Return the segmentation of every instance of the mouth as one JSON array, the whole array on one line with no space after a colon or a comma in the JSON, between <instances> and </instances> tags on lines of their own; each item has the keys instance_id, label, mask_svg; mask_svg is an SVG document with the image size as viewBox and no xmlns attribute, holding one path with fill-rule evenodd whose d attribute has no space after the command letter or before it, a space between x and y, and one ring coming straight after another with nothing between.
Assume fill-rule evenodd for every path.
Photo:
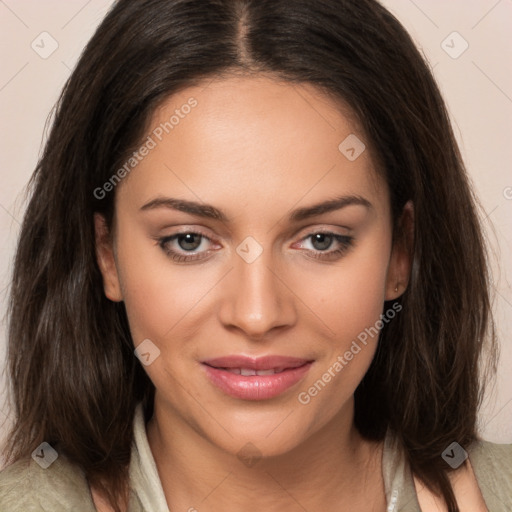
<instances>
[{"instance_id":1,"label":"mouth","mask_svg":"<svg viewBox=\"0 0 512 512\"><path fill-rule=\"evenodd\" d=\"M202 362L202 366L211 384L224 393L235 398L247 400L266 400L277 396L288 390L302 380L308 372L314 361L310 360L280 356L268 356L255 359L244 356L227 356L229 357L217 358Z\"/></svg>"},{"instance_id":2,"label":"mouth","mask_svg":"<svg viewBox=\"0 0 512 512\"><path fill-rule=\"evenodd\" d=\"M239 375L247 376L262 375L273 375L282 372L290 368L274 368L263 370L255 370L248 368L225 368L221 367L216 369L224 370L231 373ZM212 367L215 368L217 367Z\"/></svg>"}]
</instances>

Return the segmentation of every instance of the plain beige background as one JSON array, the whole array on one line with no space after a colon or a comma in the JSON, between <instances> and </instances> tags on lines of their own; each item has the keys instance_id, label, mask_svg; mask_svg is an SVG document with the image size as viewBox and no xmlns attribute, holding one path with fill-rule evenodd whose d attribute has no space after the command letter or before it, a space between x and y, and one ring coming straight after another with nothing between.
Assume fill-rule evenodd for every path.
<instances>
[{"instance_id":1,"label":"plain beige background","mask_svg":"<svg viewBox=\"0 0 512 512\"><path fill-rule=\"evenodd\" d=\"M482 205L489 241L496 255L493 265L495 298L494 309L501 349L500 367L494 390L487 395L486 403L480 414L480 432L484 438L495 442L512 443L512 292L511 288L512 264L512 137L512 80L510 63L512 59L512 0L384 0L385 4L407 28L429 61L446 100L469 172ZM84 46L112 3L108 0L0 0L1 65L0 70L0 300L0 369L3 374L5 355L5 312L12 259L25 205L23 191L38 159L47 117ZM0 381L0 439L10 421L8 406L4 406L6 380L2 374Z\"/></svg>"}]
</instances>

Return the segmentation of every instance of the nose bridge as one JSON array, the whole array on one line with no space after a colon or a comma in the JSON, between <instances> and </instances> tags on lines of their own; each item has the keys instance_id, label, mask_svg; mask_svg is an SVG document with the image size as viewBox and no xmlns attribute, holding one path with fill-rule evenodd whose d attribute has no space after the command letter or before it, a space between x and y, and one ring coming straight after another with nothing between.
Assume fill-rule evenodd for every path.
<instances>
[{"instance_id":1,"label":"nose bridge","mask_svg":"<svg viewBox=\"0 0 512 512\"><path fill-rule=\"evenodd\" d=\"M234 258L234 267L228 278L221 315L222 322L226 325L233 325L244 331L247 336L257 338L262 337L272 328L289 324L294 321L294 310L290 292L277 276L278 272L270 249L265 249L255 240L248 237L237 248Z\"/></svg>"}]
</instances>

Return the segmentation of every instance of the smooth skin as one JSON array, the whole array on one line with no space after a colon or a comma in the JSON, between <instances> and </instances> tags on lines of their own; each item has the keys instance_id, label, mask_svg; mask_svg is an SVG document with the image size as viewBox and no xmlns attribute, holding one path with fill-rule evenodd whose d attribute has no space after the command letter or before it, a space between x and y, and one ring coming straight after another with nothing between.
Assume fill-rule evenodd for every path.
<instances>
[{"instance_id":1,"label":"smooth skin","mask_svg":"<svg viewBox=\"0 0 512 512\"><path fill-rule=\"evenodd\" d=\"M110 239L102 216L95 215L98 262L103 275L105 295L112 301L124 301L135 347L148 338L161 352L145 370L156 387L154 415L147 425L147 435L170 511L195 508L201 512L280 511L320 510L338 512L341 503L350 503L350 509L380 512L386 509L382 470L382 444L366 442L354 428L354 391L366 372L376 351L377 335L305 406L298 401L299 392L307 391L366 328L374 326L383 312L384 301L398 298L409 284L411 239L393 248L389 190L376 171L369 143L346 107L310 85L294 85L261 75L257 77L228 76L186 89L170 97L153 116L147 136L193 96L198 104L169 131L117 187L113 235ZM250 401L229 397L209 382L199 361L232 354L293 356L315 361L303 380L279 396L268 400ZM354 204L297 221L289 220L290 212L344 196L360 196L371 205ZM224 219L205 217L168 207L168 197L214 206L224 214ZM349 134L355 134L367 148L352 162L337 147ZM263 252L249 264L235 249L249 236ZM248 442L256 447L262 459L249 468L237 455ZM407 203L402 219L407 232L412 234L413 206ZM92 490L99 510L108 510L96 492ZM319 237L318 232L331 233L346 238Z\"/></svg>"}]
</instances>

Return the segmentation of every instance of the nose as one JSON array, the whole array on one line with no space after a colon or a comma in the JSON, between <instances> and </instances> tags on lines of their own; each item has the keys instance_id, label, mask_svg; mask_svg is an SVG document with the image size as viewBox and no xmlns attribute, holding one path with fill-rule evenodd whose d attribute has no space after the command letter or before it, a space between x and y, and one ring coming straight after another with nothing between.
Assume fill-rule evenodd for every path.
<instances>
[{"instance_id":1,"label":"nose","mask_svg":"<svg viewBox=\"0 0 512 512\"><path fill-rule=\"evenodd\" d=\"M271 257L264 252L254 261L250 263L235 255L234 267L224 282L223 302L220 311L220 320L227 329L242 331L245 337L254 340L260 340L264 338L272 331L282 330L293 325L297 318L293 292L286 281L286 277L272 264Z\"/></svg>"}]
</instances>

